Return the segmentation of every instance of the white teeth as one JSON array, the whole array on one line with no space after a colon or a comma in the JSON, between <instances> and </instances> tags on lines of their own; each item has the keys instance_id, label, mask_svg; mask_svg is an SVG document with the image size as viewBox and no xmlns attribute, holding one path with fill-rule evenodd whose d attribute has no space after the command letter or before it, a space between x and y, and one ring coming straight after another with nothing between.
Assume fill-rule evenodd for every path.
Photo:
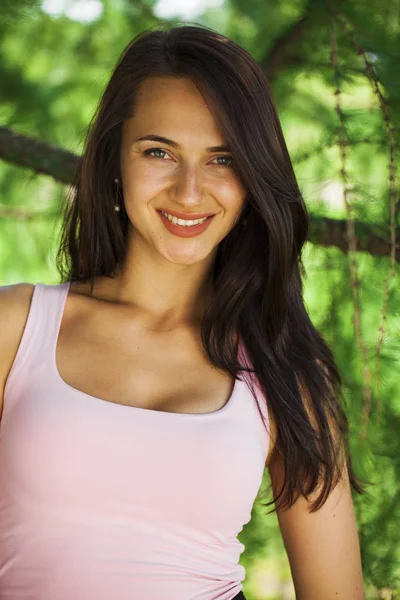
<instances>
[{"instance_id":1,"label":"white teeth","mask_svg":"<svg viewBox=\"0 0 400 600\"><path fill-rule=\"evenodd\" d=\"M172 222L179 225L188 227L196 225L204 222L208 217L202 218L204 219L190 220L186 220L180 219L168 214L163 211L159 211Z\"/></svg>"}]
</instances>

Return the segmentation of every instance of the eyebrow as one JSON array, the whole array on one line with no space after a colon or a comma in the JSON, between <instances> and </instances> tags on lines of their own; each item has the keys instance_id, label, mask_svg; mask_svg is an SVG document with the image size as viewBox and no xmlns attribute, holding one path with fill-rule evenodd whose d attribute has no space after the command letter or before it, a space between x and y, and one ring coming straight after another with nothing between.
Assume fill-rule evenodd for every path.
<instances>
[{"instance_id":1,"label":"eyebrow","mask_svg":"<svg viewBox=\"0 0 400 600\"><path fill-rule=\"evenodd\" d=\"M154 141L169 145L177 149L181 149L180 145L176 142L167 138L157 135L151 134L143 136L134 138L134 141L143 141L145 140ZM205 148L209 152L230 152L230 147L226 146L216 146Z\"/></svg>"}]
</instances>

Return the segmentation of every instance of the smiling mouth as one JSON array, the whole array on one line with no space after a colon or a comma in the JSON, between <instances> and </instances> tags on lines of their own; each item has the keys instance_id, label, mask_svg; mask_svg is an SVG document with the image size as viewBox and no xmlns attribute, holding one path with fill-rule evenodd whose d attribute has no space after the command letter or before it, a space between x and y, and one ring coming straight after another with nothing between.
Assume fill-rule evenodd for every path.
<instances>
[{"instance_id":1,"label":"smiling mouth","mask_svg":"<svg viewBox=\"0 0 400 600\"><path fill-rule=\"evenodd\" d=\"M165 218L169 220L172 224L184 227L195 227L204 223L216 215L210 215L206 217L194 219L185 219L179 218L164 211L160 209L156 210Z\"/></svg>"}]
</instances>

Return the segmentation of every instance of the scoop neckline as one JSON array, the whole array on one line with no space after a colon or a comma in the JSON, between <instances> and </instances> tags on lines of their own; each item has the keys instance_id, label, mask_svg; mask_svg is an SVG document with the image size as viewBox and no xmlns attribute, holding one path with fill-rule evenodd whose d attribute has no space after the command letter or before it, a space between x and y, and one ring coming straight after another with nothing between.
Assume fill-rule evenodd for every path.
<instances>
[{"instance_id":1,"label":"scoop neckline","mask_svg":"<svg viewBox=\"0 0 400 600\"><path fill-rule=\"evenodd\" d=\"M57 365L56 357L58 342L64 310L69 292L71 281L60 284L65 287L63 297L60 303L60 307L56 325L56 332L51 355L51 360L53 372L56 378L61 385L70 391L78 395L93 401L99 402L103 405L110 405L112 410L126 409L140 414L151 413L162 416L167 415L173 418L195 418L199 419L215 418L226 413L231 410L236 398L241 380L236 377L232 391L226 403L219 409L215 411L204 413L186 413L167 411L163 411L112 402L96 396L89 394L70 385L62 378ZM240 350L240 342L239 340L238 353Z\"/></svg>"}]
</instances>

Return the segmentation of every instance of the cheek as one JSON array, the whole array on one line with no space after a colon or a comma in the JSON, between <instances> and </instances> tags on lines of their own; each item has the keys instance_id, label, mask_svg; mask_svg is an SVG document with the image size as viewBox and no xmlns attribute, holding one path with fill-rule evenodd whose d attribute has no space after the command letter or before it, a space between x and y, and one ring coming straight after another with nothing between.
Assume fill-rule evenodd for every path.
<instances>
[{"instance_id":1,"label":"cheek","mask_svg":"<svg viewBox=\"0 0 400 600\"><path fill-rule=\"evenodd\" d=\"M235 181L227 181L219 183L221 184L218 187L218 197L220 202L224 207L226 211L230 212L233 216L240 211L243 204L245 195L245 191L242 186Z\"/></svg>"},{"instance_id":2,"label":"cheek","mask_svg":"<svg viewBox=\"0 0 400 600\"><path fill-rule=\"evenodd\" d=\"M145 165L133 164L132 163L125 173L124 182L125 192L125 198L129 199L133 202L140 202L141 204L145 204L156 196L165 187L166 179L161 173L154 170Z\"/></svg>"}]
</instances>

